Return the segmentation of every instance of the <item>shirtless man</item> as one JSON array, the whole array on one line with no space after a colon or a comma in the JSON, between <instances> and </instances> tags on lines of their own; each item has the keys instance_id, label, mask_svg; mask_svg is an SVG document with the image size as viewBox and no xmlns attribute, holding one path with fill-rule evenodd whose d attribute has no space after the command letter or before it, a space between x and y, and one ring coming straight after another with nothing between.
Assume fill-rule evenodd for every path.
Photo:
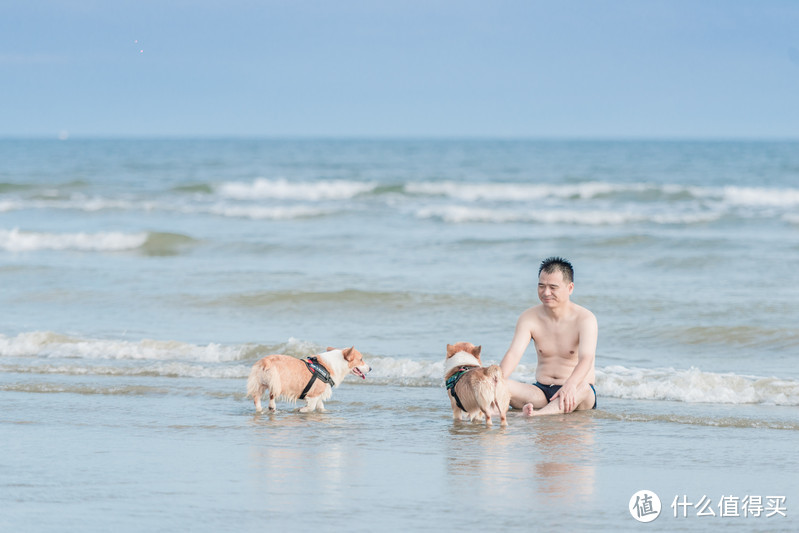
<instances>
[{"instance_id":1,"label":"shirtless man","mask_svg":"<svg viewBox=\"0 0 799 533\"><path fill-rule=\"evenodd\" d=\"M541 304L528 309L519 316L511 344L500 365L505 377L509 377L517 366L532 338L537 353L536 384L529 384L507 379L507 383L511 393L511 406L529 416L567 413L577 410L596 408L595 375L594 364L598 333L597 319L589 310L570 301L570 296L574 287L572 265L563 258L551 257L542 262L539 271L538 294Z\"/></svg>"}]
</instances>

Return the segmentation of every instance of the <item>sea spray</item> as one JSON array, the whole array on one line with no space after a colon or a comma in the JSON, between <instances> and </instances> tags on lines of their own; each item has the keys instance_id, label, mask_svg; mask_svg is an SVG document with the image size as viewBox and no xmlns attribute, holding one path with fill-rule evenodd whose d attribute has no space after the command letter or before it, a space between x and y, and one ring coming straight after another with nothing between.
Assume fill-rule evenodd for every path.
<instances>
[{"instance_id":1,"label":"sea spray","mask_svg":"<svg viewBox=\"0 0 799 533\"><path fill-rule=\"evenodd\" d=\"M273 345L251 344L227 345L218 344L196 345L173 340L150 340L128 341L109 339L86 339L49 332L29 332L10 337L0 334L0 371L37 374L152 376L179 378L245 379L252 364L261 357L275 352L300 357L321 353L326 348L319 344L294 338ZM641 368L614 365L596 368L598 397L718 404L752 404L794 406L799 405L799 380L771 377L708 372L699 369ZM387 385L415 387L443 387L443 359L432 361L397 354L391 355L363 353L373 369L365 386ZM529 383L535 381L535 365L520 364L514 372L513 379ZM486 360L486 365L498 362Z\"/></svg>"}]
</instances>

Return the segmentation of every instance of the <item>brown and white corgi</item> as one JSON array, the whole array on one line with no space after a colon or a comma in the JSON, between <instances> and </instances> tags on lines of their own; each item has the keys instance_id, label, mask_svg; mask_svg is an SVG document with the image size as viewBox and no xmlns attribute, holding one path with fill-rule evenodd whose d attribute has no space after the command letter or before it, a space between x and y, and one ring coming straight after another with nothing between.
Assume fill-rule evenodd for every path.
<instances>
[{"instance_id":1,"label":"brown and white corgi","mask_svg":"<svg viewBox=\"0 0 799 533\"><path fill-rule=\"evenodd\" d=\"M485 417L487 427L492 425L491 414L499 414L502 425L507 425L506 414L508 410L511 396L500 367L496 364L483 369L480 357L481 347L467 342L461 342L447 346L444 377L449 394L453 411L453 417L457 420L461 420L465 412L471 421Z\"/></svg>"},{"instance_id":2,"label":"brown and white corgi","mask_svg":"<svg viewBox=\"0 0 799 533\"><path fill-rule=\"evenodd\" d=\"M261 400L267 390L269 391L269 402L268 407L270 411L276 411L276 399L295 402L299 399L306 399L306 406L300 409L301 413L314 411L325 412L323 402L331 397L333 387L337 387L347 374L351 373L364 379L371 368L364 362L362 354L352 347L342 350L328 347L326 352L313 357L302 359L291 356L276 354L263 357L253 365L247 384L247 396L252 397L257 411L262 412Z\"/></svg>"}]
</instances>

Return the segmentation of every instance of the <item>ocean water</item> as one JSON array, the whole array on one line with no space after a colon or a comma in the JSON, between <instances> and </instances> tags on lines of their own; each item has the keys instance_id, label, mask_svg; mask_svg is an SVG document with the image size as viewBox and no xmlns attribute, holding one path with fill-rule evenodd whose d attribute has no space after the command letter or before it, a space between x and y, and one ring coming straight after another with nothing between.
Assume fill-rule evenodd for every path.
<instances>
[{"instance_id":1,"label":"ocean water","mask_svg":"<svg viewBox=\"0 0 799 533\"><path fill-rule=\"evenodd\" d=\"M0 459L0 529L12 531L229 529L303 531L315 526L341 530L527 530L569 522L573 530L705 530L720 527L769 531L796 531L799 508L799 303L799 142L389 140L72 140L0 140L0 428L5 450ZM445 344L464 340L482 345L484 362L498 362L508 347L519 312L536 303L537 264L550 254L568 257L576 267L574 301L591 309L599 320L596 411L540 420L511 415L508 428L453 422L442 379ZM260 357L275 352L303 356L353 344L374 368L365 382L349 377L334 393L326 414L300 415L287 403L275 414L255 415L244 390L249 367ZM629 497L642 488L659 493L663 514L652 524L637 524L628 510ZM731 516L730 503L756 496L786 499L771 516ZM716 516L673 515L672 502L676 498L712 500ZM532 381L536 363L531 349L513 377Z\"/></svg>"}]
</instances>

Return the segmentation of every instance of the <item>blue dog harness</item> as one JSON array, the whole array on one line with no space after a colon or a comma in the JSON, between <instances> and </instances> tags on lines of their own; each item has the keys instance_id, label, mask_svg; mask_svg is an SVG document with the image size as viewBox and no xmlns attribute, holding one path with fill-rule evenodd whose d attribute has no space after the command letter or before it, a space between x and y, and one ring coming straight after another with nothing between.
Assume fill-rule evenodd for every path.
<instances>
[{"instance_id":1,"label":"blue dog harness","mask_svg":"<svg viewBox=\"0 0 799 533\"><path fill-rule=\"evenodd\" d=\"M306 365L311 373L311 377L308 383L299 397L299 399L304 399L314 383L318 379L329 385L334 386L334 382L327 369L320 363L316 357L310 357L302 360Z\"/></svg>"},{"instance_id":2,"label":"blue dog harness","mask_svg":"<svg viewBox=\"0 0 799 533\"><path fill-rule=\"evenodd\" d=\"M453 374L446 380L446 387L449 392L455 400L457 405L462 411L466 411L461 402L454 389L457 383L462 376L470 370L476 367L462 366Z\"/></svg>"}]
</instances>

